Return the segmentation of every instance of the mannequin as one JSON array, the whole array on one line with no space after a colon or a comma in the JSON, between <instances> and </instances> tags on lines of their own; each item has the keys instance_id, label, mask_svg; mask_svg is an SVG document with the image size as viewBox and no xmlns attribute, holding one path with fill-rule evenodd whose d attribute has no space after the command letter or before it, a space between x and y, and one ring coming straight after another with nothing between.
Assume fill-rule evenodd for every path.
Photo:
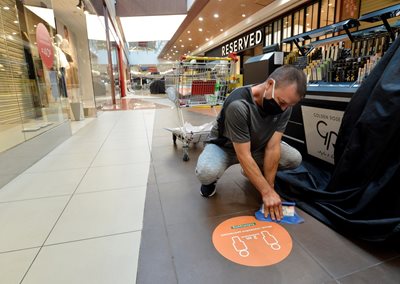
<instances>
[{"instance_id":1,"label":"mannequin","mask_svg":"<svg viewBox=\"0 0 400 284\"><path fill-rule=\"evenodd\" d=\"M68 97L65 76L65 69L69 68L69 64L67 59L64 53L60 47L61 44L63 40L62 36L56 33L55 38L55 43L54 47L55 51L55 57L56 61L55 61L57 73L57 75L60 87L61 96L66 97Z\"/></svg>"}]
</instances>

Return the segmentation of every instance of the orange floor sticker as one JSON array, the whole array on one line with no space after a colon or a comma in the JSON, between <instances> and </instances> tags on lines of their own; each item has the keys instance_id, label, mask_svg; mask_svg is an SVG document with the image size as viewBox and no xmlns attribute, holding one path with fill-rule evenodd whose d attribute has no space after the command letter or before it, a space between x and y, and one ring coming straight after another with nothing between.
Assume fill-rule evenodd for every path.
<instances>
[{"instance_id":1,"label":"orange floor sticker","mask_svg":"<svg viewBox=\"0 0 400 284\"><path fill-rule=\"evenodd\" d=\"M242 216L229 219L223 222L217 226L213 233L212 240L214 245L218 252L226 258L236 263L248 266L266 266L278 263L286 258L290 253L292 249L292 240L289 234L284 227L276 223L259 221L254 216Z\"/></svg>"}]
</instances>

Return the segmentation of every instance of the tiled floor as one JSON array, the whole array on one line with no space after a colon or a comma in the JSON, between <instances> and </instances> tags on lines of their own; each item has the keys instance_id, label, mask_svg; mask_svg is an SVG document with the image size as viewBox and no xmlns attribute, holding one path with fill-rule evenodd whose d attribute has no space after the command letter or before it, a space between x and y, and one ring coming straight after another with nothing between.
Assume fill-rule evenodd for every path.
<instances>
[{"instance_id":1,"label":"tiled floor","mask_svg":"<svg viewBox=\"0 0 400 284\"><path fill-rule=\"evenodd\" d=\"M289 256L283 261L275 265L257 268L242 266L227 260L217 252L213 246L211 237L216 226L225 220L237 216L253 215L259 207L261 200L257 192L241 174L238 166L231 167L217 184L217 194L209 199L202 198L199 193L199 183L194 175L196 160L202 149L202 144L190 149L190 161L182 162L182 151L181 142L173 146L171 135L162 128L175 122L175 117L171 110L156 110L154 129L151 165L146 197L141 247L139 256L138 283L308 283L399 283L400 275L400 252L392 248L375 246L346 238L330 229L299 209L299 214L305 219L305 223L298 225L284 225L293 240L293 248ZM199 125L210 120L209 116L186 110L184 114L186 119Z\"/></svg>"},{"instance_id":2,"label":"tiled floor","mask_svg":"<svg viewBox=\"0 0 400 284\"><path fill-rule=\"evenodd\" d=\"M212 232L218 224L231 217L253 215L260 203L259 195L236 166L229 169L218 183L216 195L208 200L199 195L199 184L194 174L195 162L203 147L199 144L190 148L190 161L182 162L182 144L173 145L171 134L163 128L179 126L176 109L166 107L153 110L141 110L105 112L87 125L79 124L73 136L21 175L0 190L0 283L34 283L47 284L80 283L84 284L117 283L308 283L400 283L400 253L392 248L375 246L348 239L328 228L300 210L299 214L305 218L305 224L284 226L293 238L293 249L286 259L275 265L257 268L238 265L224 258L214 249L211 239ZM211 112L192 111L187 108L184 113L186 119L194 124L209 122ZM163 102L157 97L157 103Z\"/></svg>"},{"instance_id":3,"label":"tiled floor","mask_svg":"<svg viewBox=\"0 0 400 284\"><path fill-rule=\"evenodd\" d=\"M137 268L147 182L151 157L150 154L154 120L154 110L141 110L143 111L106 112L85 126L80 122L74 124L74 135L38 162L0 190L0 284L22 283L58 283L136 283Z\"/></svg>"}]
</instances>

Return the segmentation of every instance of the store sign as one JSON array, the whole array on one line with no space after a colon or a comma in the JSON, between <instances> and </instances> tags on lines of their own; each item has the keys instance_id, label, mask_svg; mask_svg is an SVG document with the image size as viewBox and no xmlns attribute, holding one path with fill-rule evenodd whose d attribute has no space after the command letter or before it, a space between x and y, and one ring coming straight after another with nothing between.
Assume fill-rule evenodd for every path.
<instances>
[{"instance_id":1,"label":"store sign","mask_svg":"<svg viewBox=\"0 0 400 284\"><path fill-rule=\"evenodd\" d=\"M308 154L328 162L334 165L334 149L338 133L340 127L344 112L342 111L318 108L306 106L301 106L305 133L306 142Z\"/></svg>"},{"instance_id":2,"label":"store sign","mask_svg":"<svg viewBox=\"0 0 400 284\"><path fill-rule=\"evenodd\" d=\"M38 50L43 63L49 69L51 69L53 65L54 57L54 52L51 39L48 31L46 27L41 23L40 22L37 26L36 33L36 38Z\"/></svg>"},{"instance_id":3,"label":"store sign","mask_svg":"<svg viewBox=\"0 0 400 284\"><path fill-rule=\"evenodd\" d=\"M222 56L226 56L231 53L234 52L239 52L256 46L262 43L263 39L263 29L259 29L234 40L223 45L222 48Z\"/></svg>"}]
</instances>

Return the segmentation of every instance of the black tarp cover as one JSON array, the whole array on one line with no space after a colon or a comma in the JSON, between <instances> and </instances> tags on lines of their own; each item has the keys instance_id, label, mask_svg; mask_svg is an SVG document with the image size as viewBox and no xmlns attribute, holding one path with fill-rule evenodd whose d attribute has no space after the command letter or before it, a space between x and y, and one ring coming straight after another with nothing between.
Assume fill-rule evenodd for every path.
<instances>
[{"instance_id":1,"label":"black tarp cover","mask_svg":"<svg viewBox=\"0 0 400 284\"><path fill-rule=\"evenodd\" d=\"M332 172L326 171L310 163L304 162L298 169L278 172L277 179L277 190L285 198L296 201L301 208L328 225L344 233L354 235L362 239L371 241L400 240L400 47L400 36L391 46L368 77L362 84L353 96L344 114L335 147L335 166Z\"/></svg>"}]
</instances>

